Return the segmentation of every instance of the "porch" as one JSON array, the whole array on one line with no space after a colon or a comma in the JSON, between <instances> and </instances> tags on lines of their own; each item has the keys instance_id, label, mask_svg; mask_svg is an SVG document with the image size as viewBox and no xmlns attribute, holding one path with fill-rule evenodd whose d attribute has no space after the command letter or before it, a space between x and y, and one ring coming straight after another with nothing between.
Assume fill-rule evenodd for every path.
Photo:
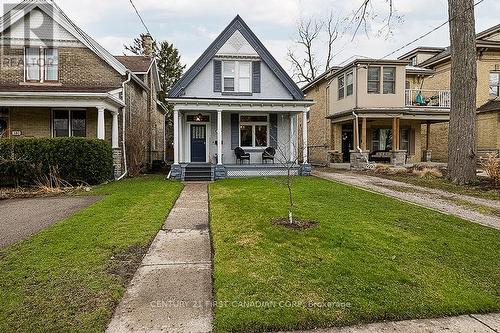
<instances>
[{"instance_id":1,"label":"porch","mask_svg":"<svg viewBox=\"0 0 500 333\"><path fill-rule=\"evenodd\" d=\"M190 170L205 168L202 178L207 178L209 174L211 180L236 177L275 176L286 175L290 169L292 175L306 175L310 173L310 167L308 163L307 140L307 126L303 130L303 141L299 142L297 132L297 118L302 117L305 122L311 101L267 101L175 99L168 101L174 104L174 162L171 173L173 179L190 180ZM274 152L273 159L264 159L264 153L267 148ZM244 158L234 152L241 148ZM201 169L192 172L202 173Z\"/></svg>"}]
</instances>

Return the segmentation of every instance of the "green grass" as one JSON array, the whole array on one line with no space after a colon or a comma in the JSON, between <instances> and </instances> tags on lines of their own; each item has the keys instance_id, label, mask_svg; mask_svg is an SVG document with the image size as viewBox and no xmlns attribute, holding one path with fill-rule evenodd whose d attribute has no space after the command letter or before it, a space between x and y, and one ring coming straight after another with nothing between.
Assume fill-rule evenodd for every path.
<instances>
[{"instance_id":1,"label":"green grass","mask_svg":"<svg viewBox=\"0 0 500 333\"><path fill-rule=\"evenodd\" d=\"M456 218L341 184L314 178L295 179L296 213L300 218L316 220L320 224L315 228L302 231L291 230L273 225L270 219L287 215L287 190L271 180L261 179L220 181L210 186L211 226L215 252L214 263L215 311L215 328L216 332L287 330L346 325L385 320L395 320L500 311L500 232Z\"/></svg>"},{"instance_id":2,"label":"green grass","mask_svg":"<svg viewBox=\"0 0 500 333\"><path fill-rule=\"evenodd\" d=\"M90 194L105 196L102 200L66 219L57 223L22 242L16 244L0 251L0 332L94 332L103 331L111 317L114 309L124 292L124 285L139 263L142 255L161 226L166 216L183 187L180 183L167 182L161 176L147 176L101 186Z\"/></svg>"}]
</instances>

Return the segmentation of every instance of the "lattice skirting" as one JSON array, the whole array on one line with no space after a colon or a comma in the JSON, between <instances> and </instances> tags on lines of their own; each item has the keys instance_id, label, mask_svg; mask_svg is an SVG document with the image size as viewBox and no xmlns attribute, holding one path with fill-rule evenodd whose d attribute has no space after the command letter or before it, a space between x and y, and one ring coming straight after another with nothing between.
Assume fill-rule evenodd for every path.
<instances>
[{"instance_id":1,"label":"lattice skirting","mask_svg":"<svg viewBox=\"0 0 500 333\"><path fill-rule=\"evenodd\" d=\"M284 176L287 176L288 172L286 168L278 168L280 167L272 168L265 167L263 168L244 168L232 167L227 169L227 177L230 178L261 177ZM299 168L295 168L291 170L291 176L299 176Z\"/></svg>"}]
</instances>

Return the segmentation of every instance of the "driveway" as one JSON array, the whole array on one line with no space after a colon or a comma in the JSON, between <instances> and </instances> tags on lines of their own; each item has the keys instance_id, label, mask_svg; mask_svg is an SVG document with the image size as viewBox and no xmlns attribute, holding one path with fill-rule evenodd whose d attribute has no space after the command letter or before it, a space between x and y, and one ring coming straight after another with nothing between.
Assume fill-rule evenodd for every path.
<instances>
[{"instance_id":1,"label":"driveway","mask_svg":"<svg viewBox=\"0 0 500 333\"><path fill-rule=\"evenodd\" d=\"M59 197L57 198L42 198L26 199L4 200L0 201L0 248L7 246L24 239L46 227L51 225L69 216L101 199L100 197Z\"/></svg>"}]
</instances>

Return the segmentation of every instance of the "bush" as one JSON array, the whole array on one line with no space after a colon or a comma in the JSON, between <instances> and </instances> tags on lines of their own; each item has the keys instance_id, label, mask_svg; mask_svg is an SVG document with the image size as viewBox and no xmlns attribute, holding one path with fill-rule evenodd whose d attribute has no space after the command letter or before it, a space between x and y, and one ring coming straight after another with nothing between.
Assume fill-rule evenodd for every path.
<instances>
[{"instance_id":1,"label":"bush","mask_svg":"<svg viewBox=\"0 0 500 333\"><path fill-rule=\"evenodd\" d=\"M113 159L111 146L107 142L95 139L79 138L31 138L29 139L0 139L0 183L11 181L10 185L33 184L38 178L50 175L52 169L57 168L60 178L72 184L82 183L99 184L111 178L113 167Z\"/></svg>"},{"instance_id":2,"label":"bush","mask_svg":"<svg viewBox=\"0 0 500 333\"><path fill-rule=\"evenodd\" d=\"M500 182L500 159L498 155L499 154L487 154L487 158L482 158L480 163L485 172L493 181L496 187Z\"/></svg>"},{"instance_id":3,"label":"bush","mask_svg":"<svg viewBox=\"0 0 500 333\"><path fill-rule=\"evenodd\" d=\"M437 168L425 167L420 169L418 168L414 169L412 173L417 176L421 178L442 178L443 176L442 172Z\"/></svg>"}]
</instances>

